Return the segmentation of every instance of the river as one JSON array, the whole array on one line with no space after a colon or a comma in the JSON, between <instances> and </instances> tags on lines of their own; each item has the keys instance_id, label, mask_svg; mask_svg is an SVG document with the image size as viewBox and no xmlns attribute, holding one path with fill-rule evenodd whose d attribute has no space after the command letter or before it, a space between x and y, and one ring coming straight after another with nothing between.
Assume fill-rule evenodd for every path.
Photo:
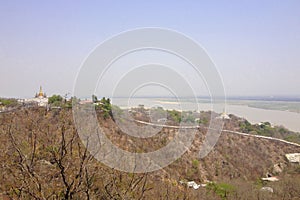
<instances>
[{"instance_id":1,"label":"river","mask_svg":"<svg viewBox=\"0 0 300 200\"><path fill-rule=\"evenodd\" d=\"M226 105L226 110L227 114L233 114L239 117L245 118L252 123L266 122L267 121L274 125L280 126L281 125L291 130L296 132L300 132L300 113L294 112L277 110L265 109L250 107L246 104L238 103L235 100L234 104L229 101ZM135 107L141 104L147 107L155 107L160 106L165 109L186 110L201 110L205 111L212 110L212 105L207 101L200 101L198 104L198 109L196 109L196 105L189 99L185 100L181 100L181 104L174 99L150 98L133 98L129 100L125 98L113 98L112 103L122 108Z\"/></svg>"}]
</instances>

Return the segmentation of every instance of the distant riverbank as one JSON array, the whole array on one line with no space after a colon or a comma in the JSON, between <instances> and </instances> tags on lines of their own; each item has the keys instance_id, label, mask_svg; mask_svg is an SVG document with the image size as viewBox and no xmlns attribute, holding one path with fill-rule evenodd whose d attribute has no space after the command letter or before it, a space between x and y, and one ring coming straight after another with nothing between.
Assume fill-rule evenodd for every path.
<instances>
[{"instance_id":1,"label":"distant riverbank","mask_svg":"<svg viewBox=\"0 0 300 200\"><path fill-rule=\"evenodd\" d=\"M300 102L279 102L275 101L243 100L227 100L226 110L227 114L233 114L239 117L245 118L252 123L266 122L267 121L274 125L280 126L281 125L291 130L296 132L300 132L300 113L296 112L288 111L288 109L284 109L284 107L292 107L296 110L299 110L300 106ZM165 109L172 110L172 109L179 110L195 110L195 103L189 99L181 99L181 103L177 102L176 99L160 98L133 98L129 100L125 98L114 98L112 103L123 108L128 107L135 107L141 104L147 107L155 107L160 106ZM198 109L205 111L212 110L212 106L208 99L200 99L198 105Z\"/></svg>"}]
</instances>

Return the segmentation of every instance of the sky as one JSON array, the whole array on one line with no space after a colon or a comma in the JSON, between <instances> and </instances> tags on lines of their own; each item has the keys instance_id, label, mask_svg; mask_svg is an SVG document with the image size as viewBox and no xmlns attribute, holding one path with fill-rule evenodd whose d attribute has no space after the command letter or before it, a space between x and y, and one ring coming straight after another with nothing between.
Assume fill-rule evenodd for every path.
<instances>
[{"instance_id":1,"label":"sky","mask_svg":"<svg viewBox=\"0 0 300 200\"><path fill-rule=\"evenodd\" d=\"M203 47L215 64L222 78L227 96L266 96L270 95L291 96L300 96L300 55L300 1L296 0L279 1L275 0L229 1L97 1L12 1L1 1L0 6L0 97L31 97L39 90L40 84L48 95L72 93L76 77L83 62L94 48L112 36L128 30L145 27L160 27L174 30L184 34L193 39ZM108 91L99 91L100 96L105 95Z\"/></svg>"}]
</instances>

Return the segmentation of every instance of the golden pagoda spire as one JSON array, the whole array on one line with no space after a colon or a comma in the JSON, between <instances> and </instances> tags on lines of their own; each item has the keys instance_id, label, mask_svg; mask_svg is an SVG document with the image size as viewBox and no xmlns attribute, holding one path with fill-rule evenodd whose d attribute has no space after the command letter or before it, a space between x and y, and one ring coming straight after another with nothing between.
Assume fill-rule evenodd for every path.
<instances>
[{"instance_id":1,"label":"golden pagoda spire","mask_svg":"<svg viewBox=\"0 0 300 200\"><path fill-rule=\"evenodd\" d=\"M42 90L42 86L40 86L40 90L38 95L39 97L43 97L44 95Z\"/></svg>"}]
</instances>

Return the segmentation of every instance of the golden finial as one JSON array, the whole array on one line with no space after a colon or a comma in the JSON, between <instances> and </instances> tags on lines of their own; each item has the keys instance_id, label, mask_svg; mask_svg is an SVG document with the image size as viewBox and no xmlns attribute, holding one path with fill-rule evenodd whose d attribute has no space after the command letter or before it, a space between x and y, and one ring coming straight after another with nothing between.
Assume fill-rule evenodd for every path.
<instances>
[{"instance_id":1,"label":"golden finial","mask_svg":"<svg viewBox=\"0 0 300 200\"><path fill-rule=\"evenodd\" d=\"M42 86L40 86L40 89L38 97L39 95L39 97L43 97L44 95L42 90Z\"/></svg>"}]
</instances>

